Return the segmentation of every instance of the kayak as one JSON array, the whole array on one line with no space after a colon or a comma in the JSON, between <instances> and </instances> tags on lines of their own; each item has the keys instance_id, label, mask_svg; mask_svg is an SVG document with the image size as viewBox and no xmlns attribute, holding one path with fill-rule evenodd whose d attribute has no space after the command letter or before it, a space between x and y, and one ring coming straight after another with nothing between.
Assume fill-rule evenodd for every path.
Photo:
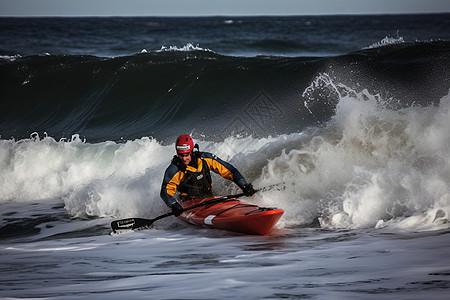
<instances>
[{"instance_id":1,"label":"kayak","mask_svg":"<svg viewBox=\"0 0 450 300\"><path fill-rule=\"evenodd\" d=\"M283 209L271 208L265 208L255 205L243 202L234 198L228 199L217 202L213 199L219 199L224 197L210 197L208 198L191 200L185 201L180 204L185 208L202 203L206 204L196 208L188 210L182 213L179 218L188 223L199 226L219 229L248 234L261 235L268 235L284 213ZM212 204L203 203L208 201Z\"/></svg>"}]
</instances>

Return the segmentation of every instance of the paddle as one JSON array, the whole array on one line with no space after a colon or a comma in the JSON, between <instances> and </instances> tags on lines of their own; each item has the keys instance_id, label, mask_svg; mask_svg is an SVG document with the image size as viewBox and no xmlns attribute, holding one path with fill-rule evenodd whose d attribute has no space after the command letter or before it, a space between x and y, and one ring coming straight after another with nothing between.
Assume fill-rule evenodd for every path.
<instances>
[{"instance_id":1,"label":"paddle","mask_svg":"<svg viewBox=\"0 0 450 300\"><path fill-rule=\"evenodd\" d=\"M135 218L129 218L120 220L116 220L111 222L111 226L114 234L119 230L128 230L143 229L149 227L156 221L163 218L173 215L173 212L169 212L159 216L153 219ZM232 198L236 198L240 197L245 196L245 193L240 193L238 194L225 196L217 198L184 208L183 211L187 211L196 208L208 205L225 201Z\"/></svg>"}]
</instances>

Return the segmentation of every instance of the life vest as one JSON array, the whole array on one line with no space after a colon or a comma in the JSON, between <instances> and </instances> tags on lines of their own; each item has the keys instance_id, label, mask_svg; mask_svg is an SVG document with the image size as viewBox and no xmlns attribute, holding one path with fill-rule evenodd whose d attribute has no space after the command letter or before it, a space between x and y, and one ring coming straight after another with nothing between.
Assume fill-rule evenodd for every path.
<instances>
[{"instance_id":1,"label":"life vest","mask_svg":"<svg viewBox=\"0 0 450 300\"><path fill-rule=\"evenodd\" d=\"M174 156L173 163L176 164L180 171L184 172L184 178L178 187L177 191L178 190L184 198L189 198L208 197L212 196L212 181L209 167L206 161L201 157L201 153L195 151L192 155L192 160L198 164L199 159L202 164L202 169L198 172L192 171L187 169L186 167L177 156Z\"/></svg>"}]
</instances>

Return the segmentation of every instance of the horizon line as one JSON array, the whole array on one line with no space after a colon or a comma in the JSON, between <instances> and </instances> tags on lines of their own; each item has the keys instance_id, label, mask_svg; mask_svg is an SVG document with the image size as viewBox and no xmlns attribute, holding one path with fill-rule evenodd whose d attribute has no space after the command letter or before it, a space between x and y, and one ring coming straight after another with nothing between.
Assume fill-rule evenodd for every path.
<instances>
[{"instance_id":1,"label":"horizon line","mask_svg":"<svg viewBox=\"0 0 450 300\"><path fill-rule=\"evenodd\" d=\"M58 18L75 17L96 17L100 18L105 17L151 17L158 18L156 17L171 18L189 18L216 17L296 17L319 16L371 16L394 15L420 15L443 14L450 14L450 11L440 12L433 11L435 12L383 12L365 13L361 12L347 13L318 13L296 14L239 14L235 15L227 14L216 14L194 15L163 15L165 14L157 15L131 14L107 14L103 15L95 14L85 14L63 15L65 14L57 15L1 15L0 13L0 18L5 18L9 17L14 18L27 18L25 17L34 18L48 18L53 17Z\"/></svg>"}]
</instances>

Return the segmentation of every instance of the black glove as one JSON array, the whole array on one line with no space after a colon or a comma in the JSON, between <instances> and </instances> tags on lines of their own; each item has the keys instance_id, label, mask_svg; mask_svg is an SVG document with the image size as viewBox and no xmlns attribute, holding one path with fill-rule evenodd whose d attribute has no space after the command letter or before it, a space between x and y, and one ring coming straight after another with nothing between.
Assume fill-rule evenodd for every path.
<instances>
[{"instance_id":1,"label":"black glove","mask_svg":"<svg viewBox=\"0 0 450 300\"><path fill-rule=\"evenodd\" d=\"M173 214L174 215L177 217L182 214L184 210L180 204L181 203L175 202L171 207Z\"/></svg>"},{"instance_id":2,"label":"black glove","mask_svg":"<svg viewBox=\"0 0 450 300\"><path fill-rule=\"evenodd\" d=\"M243 191L246 196L251 196L255 194L256 192L253 187L252 184L248 184L243 187Z\"/></svg>"}]
</instances>

